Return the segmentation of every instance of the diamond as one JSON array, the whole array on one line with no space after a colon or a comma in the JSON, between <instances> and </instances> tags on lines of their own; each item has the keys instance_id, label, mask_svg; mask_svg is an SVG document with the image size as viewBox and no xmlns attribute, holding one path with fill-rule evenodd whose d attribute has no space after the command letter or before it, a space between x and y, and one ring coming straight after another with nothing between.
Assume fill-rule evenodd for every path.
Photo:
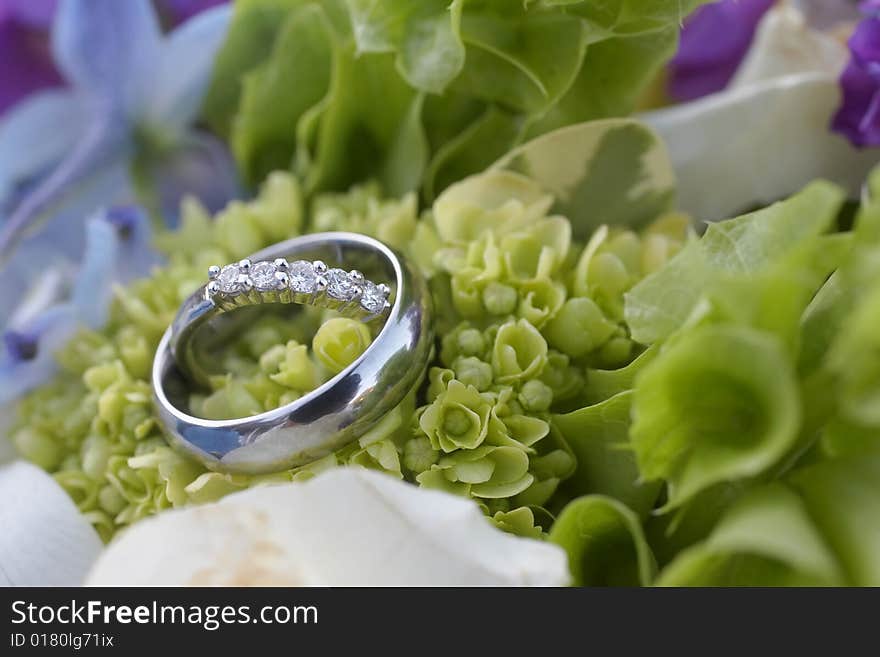
<instances>
[{"instance_id":1,"label":"diamond","mask_svg":"<svg viewBox=\"0 0 880 657\"><path fill-rule=\"evenodd\" d=\"M386 300L385 295L379 287L370 281L366 280L362 283L362 295L360 301L362 307L370 313L380 313L384 308Z\"/></svg>"},{"instance_id":2,"label":"diamond","mask_svg":"<svg viewBox=\"0 0 880 657\"><path fill-rule=\"evenodd\" d=\"M249 272L250 277L254 285L258 290L267 291L277 289L278 285L275 275L277 271L276 266L270 262L263 261L252 265Z\"/></svg>"},{"instance_id":3,"label":"diamond","mask_svg":"<svg viewBox=\"0 0 880 657\"><path fill-rule=\"evenodd\" d=\"M226 294L236 294L244 290L245 286L240 282L240 278L241 273L238 265L226 265L221 269L220 273L216 279L220 287L220 291Z\"/></svg>"},{"instance_id":4,"label":"diamond","mask_svg":"<svg viewBox=\"0 0 880 657\"><path fill-rule=\"evenodd\" d=\"M358 292L358 286L348 273L341 269L334 268L329 270L326 275L328 283L327 291L328 295L335 299L343 301L349 301L355 298Z\"/></svg>"},{"instance_id":5,"label":"diamond","mask_svg":"<svg viewBox=\"0 0 880 657\"><path fill-rule=\"evenodd\" d=\"M288 271L290 289L295 292L300 293L314 293L317 283L317 274L312 264L305 261L296 261L289 264Z\"/></svg>"}]
</instances>

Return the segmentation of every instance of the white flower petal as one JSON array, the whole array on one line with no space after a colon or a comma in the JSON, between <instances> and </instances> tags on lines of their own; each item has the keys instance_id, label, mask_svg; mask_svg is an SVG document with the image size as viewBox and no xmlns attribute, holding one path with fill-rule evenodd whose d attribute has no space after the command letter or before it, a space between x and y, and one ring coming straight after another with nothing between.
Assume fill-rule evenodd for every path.
<instances>
[{"instance_id":1,"label":"white flower petal","mask_svg":"<svg viewBox=\"0 0 880 657\"><path fill-rule=\"evenodd\" d=\"M341 586L447 585L565 585L569 579L566 556L556 545L508 535L493 527L473 502L436 491L424 490L384 475L358 468L338 468L305 482L262 487L235 493L214 504L166 512L126 530L103 554L86 580L88 585L318 585Z\"/></svg>"},{"instance_id":2,"label":"white flower petal","mask_svg":"<svg viewBox=\"0 0 880 657\"><path fill-rule=\"evenodd\" d=\"M830 120L839 102L839 89L835 76L819 73L805 73L767 81L713 95L694 102L644 114L641 118L659 133L666 143L676 172L680 207L699 219L716 220L736 215L757 205L770 203L790 195L814 179L823 178L843 185L853 198L858 198L861 184L878 159L878 149L858 150L829 129Z\"/></svg>"},{"instance_id":3,"label":"white flower petal","mask_svg":"<svg viewBox=\"0 0 880 657\"><path fill-rule=\"evenodd\" d=\"M100 538L63 489L43 470L27 462L17 461L0 467L0 567L0 586L74 586L82 584L87 571L103 548Z\"/></svg>"},{"instance_id":4,"label":"white flower petal","mask_svg":"<svg viewBox=\"0 0 880 657\"><path fill-rule=\"evenodd\" d=\"M846 65L849 55L845 42L827 33L814 29L799 10L787 5L780 5L768 12L761 21L752 45L729 87L733 89L746 86L761 81L798 73L815 72L838 76Z\"/></svg>"}]
</instances>

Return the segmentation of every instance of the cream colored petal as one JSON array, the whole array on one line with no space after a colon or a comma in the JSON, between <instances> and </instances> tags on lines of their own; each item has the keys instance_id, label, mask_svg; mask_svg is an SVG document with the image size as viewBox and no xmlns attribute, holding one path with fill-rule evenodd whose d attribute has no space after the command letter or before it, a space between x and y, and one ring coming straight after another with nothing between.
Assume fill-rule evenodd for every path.
<instances>
[{"instance_id":1,"label":"cream colored petal","mask_svg":"<svg viewBox=\"0 0 880 657\"><path fill-rule=\"evenodd\" d=\"M436 491L423 490L390 477L360 468L339 468L305 482L261 487L233 494L214 504L167 512L129 528L113 542L95 566L86 582L91 585L311 585L348 586L444 585L565 585L569 578L565 553L552 544L510 536L493 527L473 502Z\"/></svg>"},{"instance_id":2,"label":"cream colored petal","mask_svg":"<svg viewBox=\"0 0 880 657\"><path fill-rule=\"evenodd\" d=\"M43 470L27 462L17 461L0 467L0 586L76 586L82 584L88 570L103 548L101 540L91 525L79 511L65 491Z\"/></svg>"},{"instance_id":3,"label":"cream colored petal","mask_svg":"<svg viewBox=\"0 0 880 657\"><path fill-rule=\"evenodd\" d=\"M676 172L680 207L699 219L716 220L734 216L757 206L786 198L815 178L824 178L844 186L853 198L858 198L861 184L878 159L878 149L855 150L845 138L829 130L831 118L839 103L839 89L835 76L821 73L804 73L766 81L716 94L694 102L644 114L641 118L665 140Z\"/></svg>"},{"instance_id":4,"label":"cream colored petal","mask_svg":"<svg viewBox=\"0 0 880 657\"><path fill-rule=\"evenodd\" d=\"M753 43L730 85L730 89L745 87L762 81L799 73L815 72L838 76L848 61L848 52L844 38L814 29L799 10L787 4L781 4L766 14L759 26Z\"/></svg>"}]
</instances>

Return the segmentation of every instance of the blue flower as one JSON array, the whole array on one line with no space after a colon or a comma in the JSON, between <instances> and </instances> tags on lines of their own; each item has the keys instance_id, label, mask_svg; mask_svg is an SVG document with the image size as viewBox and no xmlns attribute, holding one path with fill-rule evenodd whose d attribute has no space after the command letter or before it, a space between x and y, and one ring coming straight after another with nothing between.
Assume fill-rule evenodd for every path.
<instances>
[{"instance_id":1,"label":"blue flower","mask_svg":"<svg viewBox=\"0 0 880 657\"><path fill-rule=\"evenodd\" d=\"M45 91L30 96L12 110L0 124L0 255L8 259L13 247L31 238L41 220L49 219L51 229L62 229L67 240L60 241L52 234L49 249L68 255L83 250L82 220L96 207L137 198L172 223L182 194L189 192L205 200L212 210L239 192L232 161L224 146L212 136L192 130L211 73L214 57L226 34L231 10L224 5L201 13L166 36L161 33L156 15L149 0L60 0L52 32L52 45L55 62L69 88Z\"/></svg>"},{"instance_id":2,"label":"blue flower","mask_svg":"<svg viewBox=\"0 0 880 657\"><path fill-rule=\"evenodd\" d=\"M202 12L165 37L149 0L60 0L52 30L54 62L68 86L34 93L12 109L0 123L0 292L0 405L44 381L55 369L53 354L80 326L99 327L105 320L113 284L146 274L157 257L150 247L148 213L129 206L95 214L97 208L129 204L135 199L172 222L182 195L191 192L214 210L239 191L233 164L224 144L210 135L192 130L209 79L214 57L225 36L229 20L228 6Z\"/></svg>"},{"instance_id":3,"label":"blue flower","mask_svg":"<svg viewBox=\"0 0 880 657\"><path fill-rule=\"evenodd\" d=\"M99 212L85 222L85 252L78 267L64 261L56 263L44 262L45 267L27 288L21 288L25 294L6 324L0 343L0 405L8 403L30 389L44 382L56 369L54 354L81 327L98 328L105 323L114 284L126 282L148 271L159 260L149 247L151 236L149 217L142 209L131 206L122 206Z\"/></svg>"}]
</instances>

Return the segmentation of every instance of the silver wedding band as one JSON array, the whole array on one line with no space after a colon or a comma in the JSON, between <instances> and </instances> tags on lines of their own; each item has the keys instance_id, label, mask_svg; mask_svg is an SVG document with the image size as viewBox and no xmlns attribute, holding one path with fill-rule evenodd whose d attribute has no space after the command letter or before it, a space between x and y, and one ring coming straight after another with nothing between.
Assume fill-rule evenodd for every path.
<instances>
[{"instance_id":1,"label":"silver wedding band","mask_svg":"<svg viewBox=\"0 0 880 657\"><path fill-rule=\"evenodd\" d=\"M403 400L425 371L432 345L430 298L425 280L410 262L377 240L355 233L336 232L307 235L276 244L236 264L211 269L210 280L188 298L161 339L153 364L152 379L155 406L170 443L198 460L211 470L235 473L262 473L288 469L315 461L354 441ZM206 420L187 413L187 398L191 384L204 384L212 372L198 345L226 341L247 316L238 309L276 303L306 304L334 309L366 322L384 322L374 340L360 357L330 380L290 404L249 417L226 420Z\"/></svg>"}]
</instances>

